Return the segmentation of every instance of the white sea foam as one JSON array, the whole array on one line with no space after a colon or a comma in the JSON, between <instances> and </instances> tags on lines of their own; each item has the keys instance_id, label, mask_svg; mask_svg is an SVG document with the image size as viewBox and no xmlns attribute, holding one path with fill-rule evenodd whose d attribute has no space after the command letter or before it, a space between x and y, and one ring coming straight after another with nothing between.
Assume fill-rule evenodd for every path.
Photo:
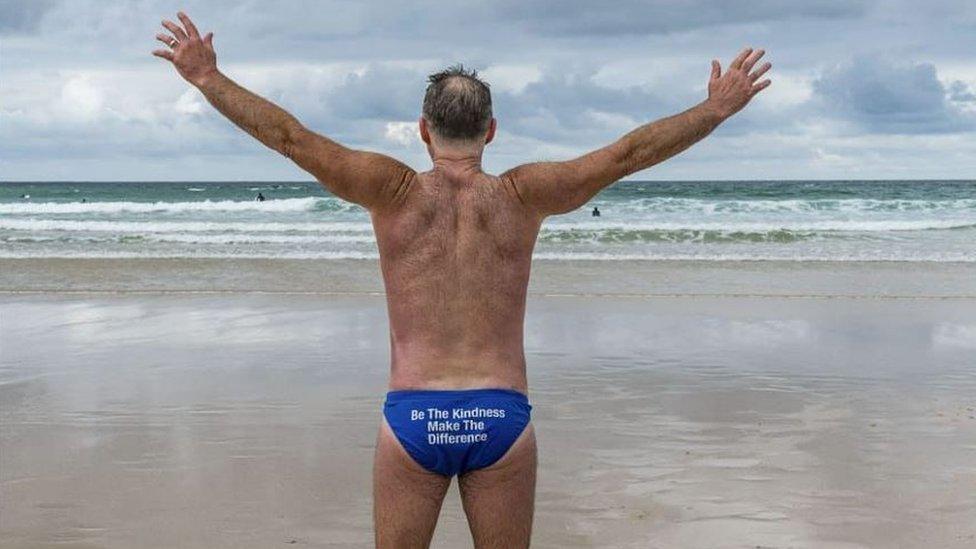
<instances>
[{"instance_id":1,"label":"white sea foam","mask_svg":"<svg viewBox=\"0 0 976 549\"><path fill-rule=\"evenodd\" d=\"M0 242L33 243L53 242L72 243L108 243L130 241L134 238L140 238L148 242L165 242L199 244L321 244L344 243L375 243L375 237L368 235L328 234L311 236L307 235L283 235L262 233L258 234L239 233L234 234L161 233L142 235L114 235L110 234L97 236L74 234L67 236L0 236Z\"/></svg>"},{"instance_id":2,"label":"white sea foam","mask_svg":"<svg viewBox=\"0 0 976 549\"><path fill-rule=\"evenodd\" d=\"M658 261L779 261L804 262L915 262L958 263L976 263L976 255L953 253L910 254L900 253L854 253L831 255L791 254L787 253L779 254L758 252L752 253L659 253L651 252L639 254L625 253L553 252L537 252L533 254L533 259L552 260L635 261L651 260Z\"/></svg>"},{"instance_id":3,"label":"white sea foam","mask_svg":"<svg viewBox=\"0 0 976 549\"><path fill-rule=\"evenodd\" d=\"M713 231L736 232L764 232L784 230L797 231L851 231L874 232L909 231L941 229L976 228L976 213L969 219L928 219L906 220L895 219L877 220L855 220L837 219L817 221L813 220L791 219L760 221L698 221L694 220L645 222L555 221L547 224L543 227L543 231L566 230L599 231Z\"/></svg>"},{"instance_id":4,"label":"white sea foam","mask_svg":"<svg viewBox=\"0 0 976 549\"><path fill-rule=\"evenodd\" d=\"M26 218L24 219L8 219L0 219L0 230L41 231L138 233L226 232L373 232L370 222L345 222L341 221L329 222L230 222L208 221L93 221Z\"/></svg>"},{"instance_id":5,"label":"white sea foam","mask_svg":"<svg viewBox=\"0 0 976 549\"><path fill-rule=\"evenodd\" d=\"M782 200L710 200L683 198L653 197L611 203L614 210L633 214L680 213L703 214L796 213L824 214L831 212L845 213L954 212L976 215L976 199L934 200L823 199L817 200L788 199ZM305 197L299 198L270 199L262 202L251 200L224 200L135 202L123 201L91 202L18 202L0 203L0 213L13 214L76 214L81 213L245 211L252 210L276 212L297 211L313 211L325 203L340 209L352 210L359 207L332 197ZM207 188L189 187L187 191L200 192ZM607 207L611 204L598 200L594 203ZM253 190L268 190L272 187L254 187ZM303 187L286 187L291 190Z\"/></svg>"},{"instance_id":6,"label":"white sea foam","mask_svg":"<svg viewBox=\"0 0 976 549\"><path fill-rule=\"evenodd\" d=\"M545 220L534 257L546 260L841 261L976 262L976 198L956 193L949 199L809 198L751 199L741 195L725 198L647 197L620 197L609 192L593 201L605 214L592 218L585 209ZM207 257L376 258L376 241L367 211L330 195L267 200L132 201L137 195L152 200L171 192L150 190L126 195L118 201L64 202L13 201L0 203L0 257ZM178 188L198 193L214 188L202 184ZM254 186L252 190L277 188L304 189L308 186Z\"/></svg>"},{"instance_id":7,"label":"white sea foam","mask_svg":"<svg viewBox=\"0 0 976 549\"><path fill-rule=\"evenodd\" d=\"M788 262L845 262L976 263L976 255L961 253L930 253L902 254L858 253L833 255L829 256L801 254L740 253L716 254L647 253L643 254L617 253L535 252L532 257L537 260L570 261L672 261L737 262L783 261ZM0 249L0 258L211 258L243 258L320 259L378 259L377 252L351 250L300 252L253 248L234 252L215 252L211 250L185 250L177 253L147 250L137 251L54 250L38 249L20 251Z\"/></svg>"},{"instance_id":8,"label":"white sea foam","mask_svg":"<svg viewBox=\"0 0 976 549\"><path fill-rule=\"evenodd\" d=\"M950 211L971 212L976 211L976 199L930 200L888 199L890 200L856 198L850 199L782 199L778 200L762 199L706 199L663 197L651 197L649 198L635 198L624 202L594 201L599 205L630 212L703 213L707 214L728 213L820 213L835 212L852 213L873 212Z\"/></svg>"},{"instance_id":9,"label":"white sea foam","mask_svg":"<svg viewBox=\"0 0 976 549\"><path fill-rule=\"evenodd\" d=\"M342 243L375 243L375 238L371 235L358 235L330 234L310 236L306 235L247 234L220 234L216 235L196 234L165 234L157 236L151 235L146 239L155 242L172 242L202 244L264 244L268 243L283 244L319 244Z\"/></svg>"},{"instance_id":10,"label":"white sea foam","mask_svg":"<svg viewBox=\"0 0 976 549\"><path fill-rule=\"evenodd\" d=\"M11 259L22 259L27 258L40 259L63 258L106 259L138 259L142 258L161 259L229 259L233 258L248 259L265 259L269 258L296 259L378 259L378 253L372 252L344 251L324 251L312 253L300 252L262 253L258 251L251 251L239 253L221 253L209 251L191 251L175 253L140 251L96 251L65 250L61 251L36 250L20 253L0 249L0 258Z\"/></svg>"},{"instance_id":11,"label":"white sea foam","mask_svg":"<svg viewBox=\"0 0 976 549\"><path fill-rule=\"evenodd\" d=\"M973 219L861 220L826 220L820 221L794 220L747 222L705 222L692 220L669 222L624 222L559 221L548 223L541 228L544 233L567 231L591 232L596 231L712 231L730 233L741 232L758 233L776 231L832 231L887 232L976 228L976 214ZM0 218L0 229L13 230L147 232L224 231L259 232L321 231L372 231L370 221L294 222L230 222L208 221L127 221L72 220L37 218Z\"/></svg>"},{"instance_id":12,"label":"white sea foam","mask_svg":"<svg viewBox=\"0 0 976 549\"><path fill-rule=\"evenodd\" d=\"M117 213L183 212L262 211L266 212L313 211L321 204L329 202L340 202L335 198L304 197L300 198L274 199L261 201L210 200L177 202L126 202L122 201L96 202L22 202L0 203L0 214L75 214L92 213L96 214Z\"/></svg>"},{"instance_id":13,"label":"white sea foam","mask_svg":"<svg viewBox=\"0 0 976 549\"><path fill-rule=\"evenodd\" d=\"M270 185L266 185L264 186L258 186L248 187L248 190L252 191L275 190L285 189L294 190L306 190L310 187L302 186L292 186Z\"/></svg>"}]
</instances>

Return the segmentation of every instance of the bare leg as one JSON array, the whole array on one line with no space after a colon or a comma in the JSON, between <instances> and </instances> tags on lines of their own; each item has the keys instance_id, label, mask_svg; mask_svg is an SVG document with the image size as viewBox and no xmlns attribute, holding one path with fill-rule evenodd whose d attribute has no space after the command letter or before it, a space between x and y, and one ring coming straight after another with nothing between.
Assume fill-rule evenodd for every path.
<instances>
[{"instance_id":1,"label":"bare leg","mask_svg":"<svg viewBox=\"0 0 976 549\"><path fill-rule=\"evenodd\" d=\"M458 479L464 509L468 520L476 549L503 548L529 548L533 518L537 457L536 439L531 423L506 454L492 466L465 474Z\"/></svg>"},{"instance_id":2,"label":"bare leg","mask_svg":"<svg viewBox=\"0 0 976 549\"><path fill-rule=\"evenodd\" d=\"M442 503L451 479L425 470L406 453L384 419L378 436L374 460L373 507L376 548L429 548Z\"/></svg>"}]
</instances>

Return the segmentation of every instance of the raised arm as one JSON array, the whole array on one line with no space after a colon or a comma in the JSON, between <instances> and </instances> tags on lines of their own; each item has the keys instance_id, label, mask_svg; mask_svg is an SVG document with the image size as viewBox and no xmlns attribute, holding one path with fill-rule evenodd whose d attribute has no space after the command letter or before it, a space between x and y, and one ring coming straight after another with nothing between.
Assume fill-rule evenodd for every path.
<instances>
[{"instance_id":1,"label":"raised arm","mask_svg":"<svg viewBox=\"0 0 976 549\"><path fill-rule=\"evenodd\" d=\"M583 205L602 189L624 177L659 163L683 151L706 136L722 122L740 110L758 93L769 85L769 79L757 81L772 66L769 62L751 72L757 62L764 54L763 50L745 49L733 60L723 75L718 60L713 60L707 100L681 113L641 126L609 145L572 160L560 162L537 162L516 167L501 176L513 185L524 202L543 216L569 212Z\"/></svg>"},{"instance_id":2,"label":"raised arm","mask_svg":"<svg viewBox=\"0 0 976 549\"><path fill-rule=\"evenodd\" d=\"M181 76L200 90L211 104L228 119L267 146L286 156L312 175L335 195L368 208L376 208L395 202L407 189L415 174L409 167L400 162L381 154L350 149L306 128L293 116L278 106L243 88L217 70L212 32L201 37L195 24L181 11L178 16L184 27L170 21L163 21L163 25L171 34L157 34L157 39L169 46L169 49L154 50L154 55L171 61Z\"/></svg>"}]
</instances>

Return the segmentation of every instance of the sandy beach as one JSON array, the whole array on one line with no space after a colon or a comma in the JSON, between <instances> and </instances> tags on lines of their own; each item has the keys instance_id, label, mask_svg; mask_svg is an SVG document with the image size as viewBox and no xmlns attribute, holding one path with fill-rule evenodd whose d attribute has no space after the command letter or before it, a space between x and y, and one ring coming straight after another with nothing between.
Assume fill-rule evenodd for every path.
<instances>
[{"instance_id":1,"label":"sandy beach","mask_svg":"<svg viewBox=\"0 0 976 549\"><path fill-rule=\"evenodd\" d=\"M435 549L531 547L545 549L976 549L976 0L927 3L822 0L771 2L487 2L169 1L0 0L0 549L170 549L367 548L427 544ZM435 526L433 506L445 483L412 471L410 460L434 472L456 472ZM469 528L458 488L462 481L473 528Z\"/></svg>"},{"instance_id":2,"label":"sandy beach","mask_svg":"<svg viewBox=\"0 0 976 549\"><path fill-rule=\"evenodd\" d=\"M539 263L535 267L526 325L526 352L541 456L534 547L972 547L976 542L976 296L971 265L941 265L899 275L898 264L850 264L833 270L820 265L646 263L634 268ZM389 362L384 299L369 261L329 268L326 262L252 264L232 277L226 266L184 261L179 272L157 263L62 260L2 260L0 308L0 537L7 548L306 547L370 547L370 461ZM434 547L471 546L457 496L453 491L445 503Z\"/></svg>"}]
</instances>

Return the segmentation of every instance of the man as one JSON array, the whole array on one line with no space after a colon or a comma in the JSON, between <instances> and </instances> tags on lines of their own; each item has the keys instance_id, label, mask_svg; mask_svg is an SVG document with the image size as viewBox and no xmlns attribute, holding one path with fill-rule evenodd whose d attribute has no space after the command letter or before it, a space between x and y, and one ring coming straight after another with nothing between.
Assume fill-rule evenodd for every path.
<instances>
[{"instance_id":1,"label":"man","mask_svg":"<svg viewBox=\"0 0 976 549\"><path fill-rule=\"evenodd\" d=\"M453 475L458 475L462 501L476 547L526 547L530 543L536 472L536 444L528 406L523 341L523 322L533 246L544 218L578 209L605 186L675 155L698 142L770 84L760 78L771 65L756 66L764 51L747 49L738 55L724 74L714 60L706 100L684 112L640 127L611 144L570 161L528 163L496 176L481 171L482 153L497 131L488 87L475 74L456 67L431 76L418 128L433 162L433 169L420 173L385 155L349 149L306 128L287 112L241 87L218 71L211 32L202 37L189 18L180 12L181 25L164 20L169 33L156 36L169 47L152 53L173 63L180 75L199 89L216 109L264 144L292 159L334 194L369 210L378 244L388 306L392 360L390 383L376 445L374 468L374 524L377 547L427 547L430 542L443 500Z\"/></svg>"}]
</instances>

